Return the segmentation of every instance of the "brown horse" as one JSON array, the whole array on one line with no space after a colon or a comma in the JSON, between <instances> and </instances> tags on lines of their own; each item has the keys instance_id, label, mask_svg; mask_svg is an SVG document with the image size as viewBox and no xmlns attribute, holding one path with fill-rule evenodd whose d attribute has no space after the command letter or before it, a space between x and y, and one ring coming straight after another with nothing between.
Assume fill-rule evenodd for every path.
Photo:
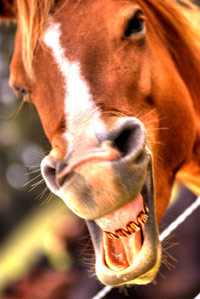
<instances>
[{"instance_id":1,"label":"brown horse","mask_svg":"<svg viewBox=\"0 0 200 299\"><path fill-rule=\"evenodd\" d=\"M187 11L192 15L198 13L197 9L187 1L183 1L187 9L179 6L174 0L57 0L15 0L11 1L3 0L0 5L1 18L14 19L18 22L14 53L11 65L10 85L15 89L18 98L35 104L47 136L52 146L50 153L43 159L41 167L43 176L50 190L64 200L68 207L87 222L96 253L96 274L102 282L109 285L119 285L128 283L145 284L151 282L159 269L161 254L157 225L167 206L175 177L181 180L196 194L200 194L200 59L200 40L196 29L185 15Z\"/></svg>"}]
</instances>

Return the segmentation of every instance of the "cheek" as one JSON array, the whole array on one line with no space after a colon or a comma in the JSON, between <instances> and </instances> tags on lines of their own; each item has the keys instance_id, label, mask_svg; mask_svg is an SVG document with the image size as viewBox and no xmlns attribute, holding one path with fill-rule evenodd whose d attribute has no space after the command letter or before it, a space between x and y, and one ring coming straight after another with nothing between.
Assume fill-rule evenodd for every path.
<instances>
[{"instance_id":1,"label":"cheek","mask_svg":"<svg viewBox=\"0 0 200 299\"><path fill-rule=\"evenodd\" d=\"M163 157L164 161L174 169L179 167L188 157L192 149L194 141L195 136L195 132L194 113L193 109L187 100L187 96L182 96L180 92L178 97L166 102L160 110L161 111L160 118L160 140L164 143L163 150Z\"/></svg>"},{"instance_id":2,"label":"cheek","mask_svg":"<svg viewBox=\"0 0 200 299\"><path fill-rule=\"evenodd\" d=\"M46 96L45 97L45 92L43 96L39 96L36 98L34 103L36 107L38 113L44 130L46 135L50 142L52 142L52 139L54 135L56 135L65 130L65 121L64 108L64 104L62 99L58 97L53 98Z\"/></svg>"},{"instance_id":3,"label":"cheek","mask_svg":"<svg viewBox=\"0 0 200 299\"><path fill-rule=\"evenodd\" d=\"M154 81L152 102L159 114L159 126L158 141L160 144L158 154L160 158L159 164L164 166L168 171L173 176L177 170L188 157L192 149L195 137L194 110L191 98L184 83L177 72L172 65L165 64L162 71L161 66L156 69L155 76L153 77Z\"/></svg>"},{"instance_id":4,"label":"cheek","mask_svg":"<svg viewBox=\"0 0 200 299\"><path fill-rule=\"evenodd\" d=\"M55 60L50 51L44 51L39 46L37 50L37 54L35 57L34 71L35 77L34 84L31 98L35 105L37 110L44 129L46 135L51 143L54 135L56 135L59 130L63 129L64 123L64 108L65 88L65 84L61 73L58 66L56 65Z\"/></svg>"}]
</instances>

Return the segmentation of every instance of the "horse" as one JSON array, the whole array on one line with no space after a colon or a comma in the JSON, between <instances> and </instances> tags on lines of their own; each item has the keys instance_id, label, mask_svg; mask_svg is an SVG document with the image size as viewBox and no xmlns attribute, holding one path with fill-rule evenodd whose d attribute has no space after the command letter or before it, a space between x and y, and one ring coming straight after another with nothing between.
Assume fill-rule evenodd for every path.
<instances>
[{"instance_id":1,"label":"horse","mask_svg":"<svg viewBox=\"0 0 200 299\"><path fill-rule=\"evenodd\" d=\"M179 179L196 194L200 195L200 83L200 40L197 26L192 24L192 16L198 14L198 9L187 0L182 1L184 7L171 0L57 0L15 0L11 1L3 0L0 6L0 18L8 21L13 20L18 24L15 42L15 47L10 69L10 83L20 101L35 104L46 135L52 147L48 155L41 161L41 172L49 189L64 201L73 212L86 221L93 243L96 259L96 273L99 280L106 285L117 286L125 284L148 284L156 277L161 261L161 246L158 234L158 225L167 207L175 178ZM185 15L190 14L190 19Z\"/></svg>"}]
</instances>

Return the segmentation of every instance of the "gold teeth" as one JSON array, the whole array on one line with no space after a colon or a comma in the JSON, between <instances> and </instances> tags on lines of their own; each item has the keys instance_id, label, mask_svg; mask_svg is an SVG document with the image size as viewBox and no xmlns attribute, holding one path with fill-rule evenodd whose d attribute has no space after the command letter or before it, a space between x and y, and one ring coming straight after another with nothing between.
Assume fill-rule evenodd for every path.
<instances>
[{"instance_id":1,"label":"gold teeth","mask_svg":"<svg viewBox=\"0 0 200 299\"><path fill-rule=\"evenodd\" d=\"M125 237L131 235L131 234L136 232L140 230L144 225L147 222L148 218L149 209L146 203L144 201L144 206L145 214L142 210L137 217L137 222L138 220L139 225L137 224L133 221L129 222L126 227L127 229L128 230L123 229L119 229L115 230L115 234L110 232L105 232L108 237L112 239L116 239Z\"/></svg>"},{"instance_id":2,"label":"gold teeth","mask_svg":"<svg viewBox=\"0 0 200 299\"><path fill-rule=\"evenodd\" d=\"M130 233L130 232L127 231L123 229L117 229L119 230L115 230L116 235L119 237L125 237L131 234Z\"/></svg>"},{"instance_id":3,"label":"gold teeth","mask_svg":"<svg viewBox=\"0 0 200 299\"><path fill-rule=\"evenodd\" d=\"M148 217L149 216L144 213L145 212L140 212L140 213L137 218L139 225L142 226L147 222Z\"/></svg>"},{"instance_id":4,"label":"gold teeth","mask_svg":"<svg viewBox=\"0 0 200 299\"><path fill-rule=\"evenodd\" d=\"M116 235L110 232L105 231L107 232L105 232L109 238L113 239L117 239L120 238Z\"/></svg>"},{"instance_id":5,"label":"gold teeth","mask_svg":"<svg viewBox=\"0 0 200 299\"><path fill-rule=\"evenodd\" d=\"M130 221L126 227L127 229L130 233L134 233L140 230L140 226L134 222L132 221L131 222Z\"/></svg>"}]
</instances>

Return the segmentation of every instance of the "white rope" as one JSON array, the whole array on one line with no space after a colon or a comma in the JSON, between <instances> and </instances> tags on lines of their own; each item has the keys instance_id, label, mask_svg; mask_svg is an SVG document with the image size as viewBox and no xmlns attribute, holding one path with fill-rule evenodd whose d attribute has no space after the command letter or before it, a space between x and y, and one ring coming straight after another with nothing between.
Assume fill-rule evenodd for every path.
<instances>
[{"instance_id":1,"label":"white rope","mask_svg":"<svg viewBox=\"0 0 200 299\"><path fill-rule=\"evenodd\" d=\"M195 297L194 299L200 299L200 293L196 296Z\"/></svg>"},{"instance_id":2,"label":"white rope","mask_svg":"<svg viewBox=\"0 0 200 299\"><path fill-rule=\"evenodd\" d=\"M192 214L192 212L200 206L200 195L195 201L195 202L190 205L182 214L165 229L159 236L159 238L161 242L174 230L182 223L185 221L188 216ZM105 295L111 291L112 287L110 286L105 286L102 290L97 293L92 299L101 299L106 296ZM199 299L200 297L200 293L194 298L195 299Z\"/></svg>"},{"instance_id":3,"label":"white rope","mask_svg":"<svg viewBox=\"0 0 200 299\"><path fill-rule=\"evenodd\" d=\"M109 293L113 287L109 286L105 286L102 290L97 293L94 297L91 298L94 299L100 299L104 297L105 297L105 295Z\"/></svg>"},{"instance_id":4,"label":"white rope","mask_svg":"<svg viewBox=\"0 0 200 299\"><path fill-rule=\"evenodd\" d=\"M183 222L185 221L188 216L192 214L192 212L200 206L200 197L198 197L195 202L190 205L178 218L174 221L160 234L159 238L161 242L174 230Z\"/></svg>"}]
</instances>

